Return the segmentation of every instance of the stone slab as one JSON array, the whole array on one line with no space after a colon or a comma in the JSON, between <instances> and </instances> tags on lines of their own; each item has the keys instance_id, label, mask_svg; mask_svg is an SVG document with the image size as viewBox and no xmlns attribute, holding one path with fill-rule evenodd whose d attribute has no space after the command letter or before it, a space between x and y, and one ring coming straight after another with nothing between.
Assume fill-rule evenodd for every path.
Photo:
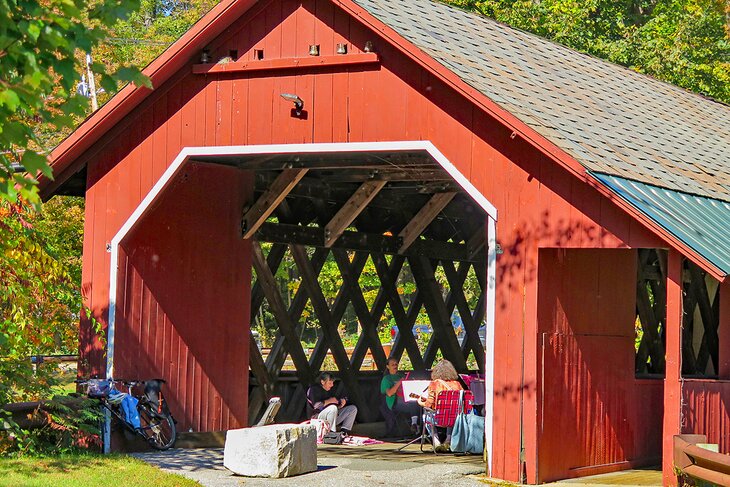
<instances>
[{"instance_id":1,"label":"stone slab","mask_svg":"<svg viewBox=\"0 0 730 487\"><path fill-rule=\"evenodd\" d=\"M317 470L317 457L316 430L314 426L294 424L276 424L265 426L232 430L227 431L224 452L224 467L239 475L253 477L281 478L311 472Z\"/></svg>"}]
</instances>

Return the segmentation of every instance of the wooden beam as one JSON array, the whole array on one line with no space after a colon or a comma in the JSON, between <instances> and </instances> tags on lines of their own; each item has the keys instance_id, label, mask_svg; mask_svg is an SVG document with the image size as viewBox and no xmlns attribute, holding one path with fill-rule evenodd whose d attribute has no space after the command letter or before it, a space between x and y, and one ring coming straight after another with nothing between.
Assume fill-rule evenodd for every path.
<instances>
[{"instance_id":1,"label":"wooden beam","mask_svg":"<svg viewBox=\"0 0 730 487\"><path fill-rule=\"evenodd\" d=\"M286 224L264 223L254 237L258 241L273 243L286 243L325 248L322 228ZM341 248L349 250L396 255L399 255L400 241L398 237L388 236L371 233L344 231L331 248ZM452 261L463 261L484 263L484 252L479 252L472 258L468 257L468 249L466 245L434 240L421 240L413 243L403 255L410 256L424 256L430 258L441 258Z\"/></svg>"},{"instance_id":2,"label":"wooden beam","mask_svg":"<svg viewBox=\"0 0 730 487\"><path fill-rule=\"evenodd\" d=\"M402 244L397 253L403 254L440 212L444 209L457 193L455 192L435 194L419 211L399 234L402 239Z\"/></svg>"},{"instance_id":3,"label":"wooden beam","mask_svg":"<svg viewBox=\"0 0 730 487\"><path fill-rule=\"evenodd\" d=\"M286 169L280 174L268 189L253 205L246 213L242 220L242 231L244 239L249 238L253 235L291 190L304 176L309 169Z\"/></svg>"},{"instance_id":4,"label":"wooden beam","mask_svg":"<svg viewBox=\"0 0 730 487\"><path fill-rule=\"evenodd\" d=\"M304 353L300 341L296 332L296 325L291 321L280 294L278 288L275 278L265 260L259 243L252 245L252 260L258 279L261 283L267 300L281 332L286 339L286 347L295 365L300 380L304 383L310 382L314 378L310 370L306 355Z\"/></svg>"},{"instance_id":5,"label":"wooden beam","mask_svg":"<svg viewBox=\"0 0 730 487\"><path fill-rule=\"evenodd\" d=\"M445 357L452 362L457 371L463 372L467 371L466 361L455 334L446 305L442 296L440 288L435 278L434 269L430 261L423 257L408 259L415 280L420 292L424 293L424 304L434 332L431 342L424 357L424 361L428 363L435 354L434 340L436 340Z\"/></svg>"},{"instance_id":6,"label":"wooden beam","mask_svg":"<svg viewBox=\"0 0 730 487\"><path fill-rule=\"evenodd\" d=\"M280 335L274 343L267 358L266 363L269 372L279 377L285 361L286 355L286 341L281 334L281 330L279 330ZM290 304L288 312L291 322L297 324L297 336L299 336L300 328L299 321L309 298L306 287L300 286ZM320 272L326 260L329 251L322 249L317 249L312 257L311 261L315 274ZM312 368L310 359L310 373L315 374L318 369Z\"/></svg>"},{"instance_id":7,"label":"wooden beam","mask_svg":"<svg viewBox=\"0 0 730 487\"><path fill-rule=\"evenodd\" d=\"M383 255L372 255L375 267L381 283L381 290L386 296L388 301L399 332L391 354L397 358L400 348L404 348L407 352L414 370L425 370L425 366L417 343L412 333L413 327L417 313L410 319L404 308L403 303L397 291L395 283L404 263L403 257L393 257L390 267Z\"/></svg>"},{"instance_id":8,"label":"wooden beam","mask_svg":"<svg viewBox=\"0 0 730 487\"><path fill-rule=\"evenodd\" d=\"M474 234L470 237L466 243L469 257L472 258L477 255L478 252L483 249L486 243L486 229L484 226L480 226Z\"/></svg>"},{"instance_id":9,"label":"wooden beam","mask_svg":"<svg viewBox=\"0 0 730 487\"><path fill-rule=\"evenodd\" d=\"M361 185L328 223L325 227L324 234L325 239L324 245L329 248L340 236L344 231L357 217L367 206L378 193L387 183L387 181L367 181Z\"/></svg>"},{"instance_id":10,"label":"wooden beam","mask_svg":"<svg viewBox=\"0 0 730 487\"><path fill-rule=\"evenodd\" d=\"M209 75L223 73L266 71L296 70L318 68L328 68L357 65L376 65L380 62L378 53L354 53L346 55L312 56L291 58L287 57L278 59L243 61L236 61L225 63L217 63L195 64L192 68L192 73Z\"/></svg>"},{"instance_id":11,"label":"wooden beam","mask_svg":"<svg viewBox=\"0 0 730 487\"><path fill-rule=\"evenodd\" d=\"M359 279L360 274L353 272L353 268L363 268L368 256L366 253L358 253L355 258L362 262L359 262L351 264L348 256L345 250L340 249L332 251L343 279L343 286L347 288L353 308L363 327L363 332L359 340L364 340L369 343L369 347L377 364L379 370L385 370L386 363L386 359L377 329L379 322L372 317L360 288ZM359 370L362 360L353 354L351 365L355 370Z\"/></svg>"},{"instance_id":12,"label":"wooden beam","mask_svg":"<svg viewBox=\"0 0 730 487\"><path fill-rule=\"evenodd\" d=\"M307 255L305 248L297 245L290 245L291 252L302 279L301 285L307 287L313 308L319 320L322 331L327 340L334 359L346 388L353 402L360 408L366 407L357 385L357 381L351 369L347 354L337 329L338 323L335 323L332 315Z\"/></svg>"},{"instance_id":13,"label":"wooden beam","mask_svg":"<svg viewBox=\"0 0 730 487\"><path fill-rule=\"evenodd\" d=\"M463 292L463 285L468 275L468 271L471 265L466 263L462 263L457 272L452 261L442 261L442 266L445 272L449 285L450 292L447 301L453 301L458 309L464 328L465 336L462 345L462 350L467 357L470 349L473 351L480 372L484 372L484 362L485 352L480 340L478 333L480 322L476 322Z\"/></svg>"}]
</instances>

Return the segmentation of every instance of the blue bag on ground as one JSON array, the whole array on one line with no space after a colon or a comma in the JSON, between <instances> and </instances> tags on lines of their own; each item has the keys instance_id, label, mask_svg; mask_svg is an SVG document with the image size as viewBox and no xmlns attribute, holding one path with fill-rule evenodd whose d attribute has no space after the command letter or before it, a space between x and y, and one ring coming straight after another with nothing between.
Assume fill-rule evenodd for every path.
<instances>
[{"instance_id":1,"label":"blue bag on ground","mask_svg":"<svg viewBox=\"0 0 730 487\"><path fill-rule=\"evenodd\" d=\"M453 427L451 439L451 451L457 453L467 453L482 454L484 447L484 417L478 416L472 410L472 413L465 413L461 412L458 414ZM459 410L463 412L462 401L460 397Z\"/></svg>"},{"instance_id":2,"label":"blue bag on ground","mask_svg":"<svg viewBox=\"0 0 730 487\"><path fill-rule=\"evenodd\" d=\"M125 416L126 421L130 424L136 429L141 427L139 414L137 409L138 399L137 399L130 395L126 395L121 402L121 406Z\"/></svg>"}]
</instances>

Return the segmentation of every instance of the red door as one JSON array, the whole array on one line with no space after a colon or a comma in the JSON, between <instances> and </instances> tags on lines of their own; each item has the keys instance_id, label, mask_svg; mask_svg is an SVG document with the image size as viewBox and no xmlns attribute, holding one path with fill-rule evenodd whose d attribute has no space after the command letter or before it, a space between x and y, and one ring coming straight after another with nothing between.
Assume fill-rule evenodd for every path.
<instances>
[{"instance_id":1,"label":"red door","mask_svg":"<svg viewBox=\"0 0 730 487\"><path fill-rule=\"evenodd\" d=\"M568 249L548 249L540 251L538 313L541 380L538 417L538 482L544 482L629 468L653 462L661 453L662 381L636 380L634 372L634 336L636 280L636 253L632 250Z\"/></svg>"}]
</instances>

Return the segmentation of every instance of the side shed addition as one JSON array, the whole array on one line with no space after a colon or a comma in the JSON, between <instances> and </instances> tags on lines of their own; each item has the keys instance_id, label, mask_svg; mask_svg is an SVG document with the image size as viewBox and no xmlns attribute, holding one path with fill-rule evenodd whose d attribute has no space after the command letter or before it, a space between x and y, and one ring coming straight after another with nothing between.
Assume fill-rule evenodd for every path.
<instances>
[{"instance_id":1,"label":"side shed addition","mask_svg":"<svg viewBox=\"0 0 730 487\"><path fill-rule=\"evenodd\" d=\"M55 180L42 182L43 195L80 194L86 197L83 287L86 303L111 337L105 349L88 321L81 321L82 371L121 376L163 376L170 384L170 403L184 430L214 431L251 425L272 393L288 397L281 416L294 420L302 409L302 394L329 352L360 410L360 421L376 419L374 385L378 376L360 369L367 353L382 371L387 354L407 357L418 372L430 368L439 353L465 372L471 355L486 378L487 469L494 477L536 483L662 462L666 484L673 482L671 435L701 432L729 451L730 293L725 283L730 267L730 110L724 105L464 11L431 0L224 0L146 69L155 89L126 86L51 153ZM266 361L251 338L250 320L265 299L276 317L280 332ZM284 303L270 282L285 254L294 260L303 284L291 303ZM323 329L314 351L305 352L298 339L298 319L310 300ZM334 304L324 301L318 282L319 269L330 254L336 261L344 282ZM365 307L357 280L367 258L375 263L383 287L372 309ZM336 330L346 306L354 308L364 330L352 353L345 350ZM376 329L386 304L394 314L399 333L390 352L382 347ZM393 283L406 263L418 288L418 298L405 308ZM419 350L411 334L419 310L427 312L435 334L425 350ZM468 272L479 281L479 302L470 308L461 289ZM449 319L455 308L464 320L466 338L459 342ZM438 268L448 277L448 293L433 278ZM281 370L288 358L297 371Z\"/></svg>"}]
</instances>

